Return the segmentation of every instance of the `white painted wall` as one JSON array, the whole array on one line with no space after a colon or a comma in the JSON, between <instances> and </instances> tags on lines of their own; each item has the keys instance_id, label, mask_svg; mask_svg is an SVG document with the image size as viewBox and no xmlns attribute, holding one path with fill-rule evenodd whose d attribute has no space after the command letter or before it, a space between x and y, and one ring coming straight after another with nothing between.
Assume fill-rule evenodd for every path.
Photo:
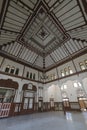
<instances>
[{"instance_id":1,"label":"white painted wall","mask_svg":"<svg viewBox=\"0 0 87 130\"><path fill-rule=\"evenodd\" d=\"M77 75L71 76L67 78L62 79L59 81L52 82L45 85L44 86L44 102L49 101L50 98L54 98L54 101L57 102L61 102L62 101L62 97L61 94L62 90L60 88L62 87L60 86L67 85L67 89L64 90L67 94L70 101L73 102L77 102L77 88L74 87L74 82L80 82L82 85L82 89L85 90L85 91L87 95L87 72L86 72L84 73L83 73L78 76Z\"/></svg>"},{"instance_id":2,"label":"white painted wall","mask_svg":"<svg viewBox=\"0 0 87 130\"><path fill-rule=\"evenodd\" d=\"M54 101L57 102L61 102L62 101L61 94L60 87L57 81L55 82L49 83L45 85L44 86L44 94L43 98L44 102L49 102L50 100L50 98L54 98Z\"/></svg>"},{"instance_id":3,"label":"white painted wall","mask_svg":"<svg viewBox=\"0 0 87 130\"><path fill-rule=\"evenodd\" d=\"M38 80L38 71L34 69L27 67L25 67L24 76L25 78L28 71L30 76L30 73L34 74L35 72L35 79Z\"/></svg>"},{"instance_id":4,"label":"white painted wall","mask_svg":"<svg viewBox=\"0 0 87 130\"><path fill-rule=\"evenodd\" d=\"M84 87L86 94L87 92L87 72L83 73L85 74L80 74L78 78L77 74L76 76L72 76L67 78L61 79L63 80L53 82L46 84L42 85L44 84L34 82L27 80L13 77L1 74L0 75L0 79L12 79L14 81L18 82L19 86L19 87L16 93L15 100L13 101L17 102L21 102L22 100L22 96L21 98L22 91L21 93L23 85L27 83L33 83L37 88L36 98L36 102L38 102L38 87L43 87L43 101L45 102L49 102L50 100L50 98L54 98L55 103L56 102L60 102L62 101L61 90L62 89L60 89L62 85L66 84L67 85L67 89L65 90L67 94L70 101L72 102L77 101L77 95L76 90L78 89L73 87L73 83L77 81L81 82L83 86L81 87Z\"/></svg>"},{"instance_id":5,"label":"white painted wall","mask_svg":"<svg viewBox=\"0 0 87 130\"><path fill-rule=\"evenodd\" d=\"M60 78L61 76L61 70L64 70L64 68L68 68L70 65L70 67L72 70L74 74L76 72L75 68L76 66L77 71L81 71L79 64L80 62L84 62L84 60L87 60L87 54L86 54L84 55L83 55L73 60L73 62L71 61L66 63L62 65L57 67L57 70L55 69L53 69L49 71L46 73L47 75L51 74L55 74L57 77L57 71L59 76ZM87 69L87 66L84 67ZM73 65L75 64L75 66ZM74 64L73 63L74 61Z\"/></svg>"},{"instance_id":6,"label":"white painted wall","mask_svg":"<svg viewBox=\"0 0 87 130\"><path fill-rule=\"evenodd\" d=\"M14 66L15 68L19 68L19 76L22 76L23 70L23 68L24 66L16 62L14 62L8 59L5 59L1 67L1 71L3 71L4 72L7 65L10 65L11 67Z\"/></svg>"},{"instance_id":7,"label":"white painted wall","mask_svg":"<svg viewBox=\"0 0 87 130\"><path fill-rule=\"evenodd\" d=\"M65 64L58 67L57 66L59 77L61 77L61 71L65 69L66 67L67 69L70 65L71 70L72 68L73 73L77 72L75 70L75 68L72 61L66 63Z\"/></svg>"},{"instance_id":8,"label":"white painted wall","mask_svg":"<svg viewBox=\"0 0 87 130\"><path fill-rule=\"evenodd\" d=\"M12 79L12 80L17 82L19 85L17 92L16 90L16 95L14 101L15 102L21 102L22 100L22 88L24 84L26 84L31 83L37 87L36 100L37 103L38 101L38 86L42 86L42 84L40 83L34 82L27 80L19 78L9 76L2 74L0 74L0 79Z\"/></svg>"},{"instance_id":9,"label":"white painted wall","mask_svg":"<svg viewBox=\"0 0 87 130\"><path fill-rule=\"evenodd\" d=\"M76 101L77 101L77 97L76 88L73 87L73 83L77 81L81 82L82 86L86 93L87 95L87 72L85 72L80 74L79 75L79 76L76 75L68 77L69 78L64 78L59 81L52 82L45 84L44 85L40 83L34 82L27 80L19 78L9 76L2 74L0 74L0 79L12 79L14 81L18 82L19 86L18 90L17 90L15 98L15 102L21 102L22 97L21 99L22 94L21 92L22 88L25 83L32 83L37 87L36 102L38 102L38 88L39 86L44 88L43 91L43 98L44 102L49 102L50 100L50 98L54 98L55 103L56 102L60 102L62 101L61 90L62 89L60 89L62 85L66 84L67 85L67 89L65 90L67 93L69 100L73 102ZM1 72L2 70L3 72L8 64L12 66L14 66L18 68L20 68L19 75L22 76L23 70L23 68L24 66L20 64L7 59L6 58L1 68ZM58 68L59 75L61 78L61 74L60 71L65 68L65 67L70 66L74 73L75 71L75 69L72 63L72 61L71 61L67 63L58 67L57 70ZM84 55L75 59L74 61L78 71L80 71L79 62L81 62L87 59L87 54ZM42 75L42 72L37 73L39 72L37 70L26 67L25 68L24 76L26 76L26 72L28 71L36 74L36 80L38 80L38 74L41 75ZM57 76L57 72L56 69L52 69L52 70L47 72L47 74L51 74L55 73ZM0 62L2 61L2 57L0 57Z\"/></svg>"},{"instance_id":10,"label":"white painted wall","mask_svg":"<svg viewBox=\"0 0 87 130\"><path fill-rule=\"evenodd\" d=\"M29 67L25 66L24 75L23 74L23 73L24 65L18 63L8 59L5 59L0 69L0 71L3 71L4 72L7 65L10 65L10 67L14 66L16 71L16 68L19 68L19 74L17 75L22 76L23 75L23 77L27 77L26 76L28 70L30 75L30 73L34 74L35 72L35 79L37 80L41 79L37 76L39 76L38 72L38 71ZM2 61L3 57L0 57L0 64ZM40 72L39 71L40 75L42 75L42 72Z\"/></svg>"}]
</instances>

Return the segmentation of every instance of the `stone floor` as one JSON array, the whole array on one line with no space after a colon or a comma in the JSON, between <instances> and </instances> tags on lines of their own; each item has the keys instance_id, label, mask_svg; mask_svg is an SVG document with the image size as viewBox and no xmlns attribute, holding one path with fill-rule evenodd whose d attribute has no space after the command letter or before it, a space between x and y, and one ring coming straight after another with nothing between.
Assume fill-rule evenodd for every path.
<instances>
[{"instance_id":1,"label":"stone floor","mask_svg":"<svg viewBox=\"0 0 87 130\"><path fill-rule=\"evenodd\" d=\"M14 117L2 119L0 119L0 130L87 130L87 112L78 112L66 113L66 117L63 112L46 112L44 113L39 113L28 115Z\"/></svg>"}]
</instances>

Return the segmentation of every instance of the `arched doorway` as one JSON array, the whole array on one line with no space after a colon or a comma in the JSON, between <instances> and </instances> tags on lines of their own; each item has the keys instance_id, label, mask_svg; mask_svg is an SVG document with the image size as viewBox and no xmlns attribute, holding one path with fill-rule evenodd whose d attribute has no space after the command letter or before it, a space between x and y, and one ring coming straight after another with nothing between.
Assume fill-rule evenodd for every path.
<instances>
[{"instance_id":1,"label":"arched doorway","mask_svg":"<svg viewBox=\"0 0 87 130\"><path fill-rule=\"evenodd\" d=\"M36 86L35 86L31 83L27 84L24 84L22 89L23 91L23 96L22 103L21 114L26 114L34 112L34 108L35 98L35 94L37 90Z\"/></svg>"},{"instance_id":2,"label":"arched doorway","mask_svg":"<svg viewBox=\"0 0 87 130\"><path fill-rule=\"evenodd\" d=\"M82 111L86 111L87 109L87 98L83 89L79 88L77 90L77 96L80 107L80 108Z\"/></svg>"},{"instance_id":3,"label":"arched doorway","mask_svg":"<svg viewBox=\"0 0 87 130\"><path fill-rule=\"evenodd\" d=\"M62 94L62 100L64 113L67 111L71 110L71 108L68 96L66 92L66 91L63 90L61 94Z\"/></svg>"}]
</instances>

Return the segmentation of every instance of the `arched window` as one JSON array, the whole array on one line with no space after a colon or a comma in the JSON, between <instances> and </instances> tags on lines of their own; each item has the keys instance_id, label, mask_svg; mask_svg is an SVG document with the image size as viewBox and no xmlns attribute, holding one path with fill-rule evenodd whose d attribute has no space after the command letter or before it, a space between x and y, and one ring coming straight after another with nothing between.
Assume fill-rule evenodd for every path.
<instances>
[{"instance_id":1,"label":"arched window","mask_svg":"<svg viewBox=\"0 0 87 130\"><path fill-rule=\"evenodd\" d=\"M67 89L67 85L66 84L62 86L61 85L61 90Z\"/></svg>"},{"instance_id":2,"label":"arched window","mask_svg":"<svg viewBox=\"0 0 87 130\"><path fill-rule=\"evenodd\" d=\"M15 74L18 75L19 73L19 68L16 68Z\"/></svg>"},{"instance_id":3,"label":"arched window","mask_svg":"<svg viewBox=\"0 0 87 130\"><path fill-rule=\"evenodd\" d=\"M74 84L73 84L75 88L80 87L81 87L81 83L79 82L74 82Z\"/></svg>"},{"instance_id":4,"label":"arched window","mask_svg":"<svg viewBox=\"0 0 87 130\"><path fill-rule=\"evenodd\" d=\"M29 78L29 72L27 72L26 77L27 78Z\"/></svg>"},{"instance_id":5,"label":"arched window","mask_svg":"<svg viewBox=\"0 0 87 130\"><path fill-rule=\"evenodd\" d=\"M68 67L69 73L69 74L73 74L73 72L70 66Z\"/></svg>"},{"instance_id":6,"label":"arched window","mask_svg":"<svg viewBox=\"0 0 87 130\"><path fill-rule=\"evenodd\" d=\"M83 61L85 62L85 66L87 67L87 60Z\"/></svg>"},{"instance_id":7,"label":"arched window","mask_svg":"<svg viewBox=\"0 0 87 130\"><path fill-rule=\"evenodd\" d=\"M32 79L32 73L30 73L30 79Z\"/></svg>"},{"instance_id":8,"label":"arched window","mask_svg":"<svg viewBox=\"0 0 87 130\"><path fill-rule=\"evenodd\" d=\"M14 74L15 68L16 67L12 66L10 72L12 74Z\"/></svg>"},{"instance_id":9,"label":"arched window","mask_svg":"<svg viewBox=\"0 0 87 130\"><path fill-rule=\"evenodd\" d=\"M61 76L64 77L65 75L64 71L61 71Z\"/></svg>"},{"instance_id":10,"label":"arched window","mask_svg":"<svg viewBox=\"0 0 87 130\"><path fill-rule=\"evenodd\" d=\"M53 76L52 79L54 80L56 76L54 75L56 74L51 75Z\"/></svg>"},{"instance_id":11,"label":"arched window","mask_svg":"<svg viewBox=\"0 0 87 130\"><path fill-rule=\"evenodd\" d=\"M7 65L5 69L5 73L6 71L8 73L10 69L10 65Z\"/></svg>"},{"instance_id":12,"label":"arched window","mask_svg":"<svg viewBox=\"0 0 87 130\"><path fill-rule=\"evenodd\" d=\"M68 73L68 69L66 68L64 69L65 75L66 75L70 74Z\"/></svg>"},{"instance_id":13,"label":"arched window","mask_svg":"<svg viewBox=\"0 0 87 130\"><path fill-rule=\"evenodd\" d=\"M33 79L35 80L35 72L33 75Z\"/></svg>"},{"instance_id":14,"label":"arched window","mask_svg":"<svg viewBox=\"0 0 87 130\"><path fill-rule=\"evenodd\" d=\"M53 74L49 75L51 76L51 80L53 80Z\"/></svg>"},{"instance_id":15,"label":"arched window","mask_svg":"<svg viewBox=\"0 0 87 130\"><path fill-rule=\"evenodd\" d=\"M50 76L48 74L48 82L50 80Z\"/></svg>"},{"instance_id":16,"label":"arched window","mask_svg":"<svg viewBox=\"0 0 87 130\"><path fill-rule=\"evenodd\" d=\"M81 62L79 63L81 70L85 70L85 65Z\"/></svg>"}]
</instances>

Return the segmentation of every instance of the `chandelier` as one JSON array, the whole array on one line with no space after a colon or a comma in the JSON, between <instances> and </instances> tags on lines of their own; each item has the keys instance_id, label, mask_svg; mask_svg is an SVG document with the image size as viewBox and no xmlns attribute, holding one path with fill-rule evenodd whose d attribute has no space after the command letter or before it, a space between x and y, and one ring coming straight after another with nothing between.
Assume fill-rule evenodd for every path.
<instances>
[{"instance_id":1,"label":"chandelier","mask_svg":"<svg viewBox=\"0 0 87 130\"><path fill-rule=\"evenodd\" d=\"M48 77L45 72L44 69L45 71L45 53L43 53L43 72L41 78L40 76L41 80L45 80L49 78Z\"/></svg>"}]
</instances>

